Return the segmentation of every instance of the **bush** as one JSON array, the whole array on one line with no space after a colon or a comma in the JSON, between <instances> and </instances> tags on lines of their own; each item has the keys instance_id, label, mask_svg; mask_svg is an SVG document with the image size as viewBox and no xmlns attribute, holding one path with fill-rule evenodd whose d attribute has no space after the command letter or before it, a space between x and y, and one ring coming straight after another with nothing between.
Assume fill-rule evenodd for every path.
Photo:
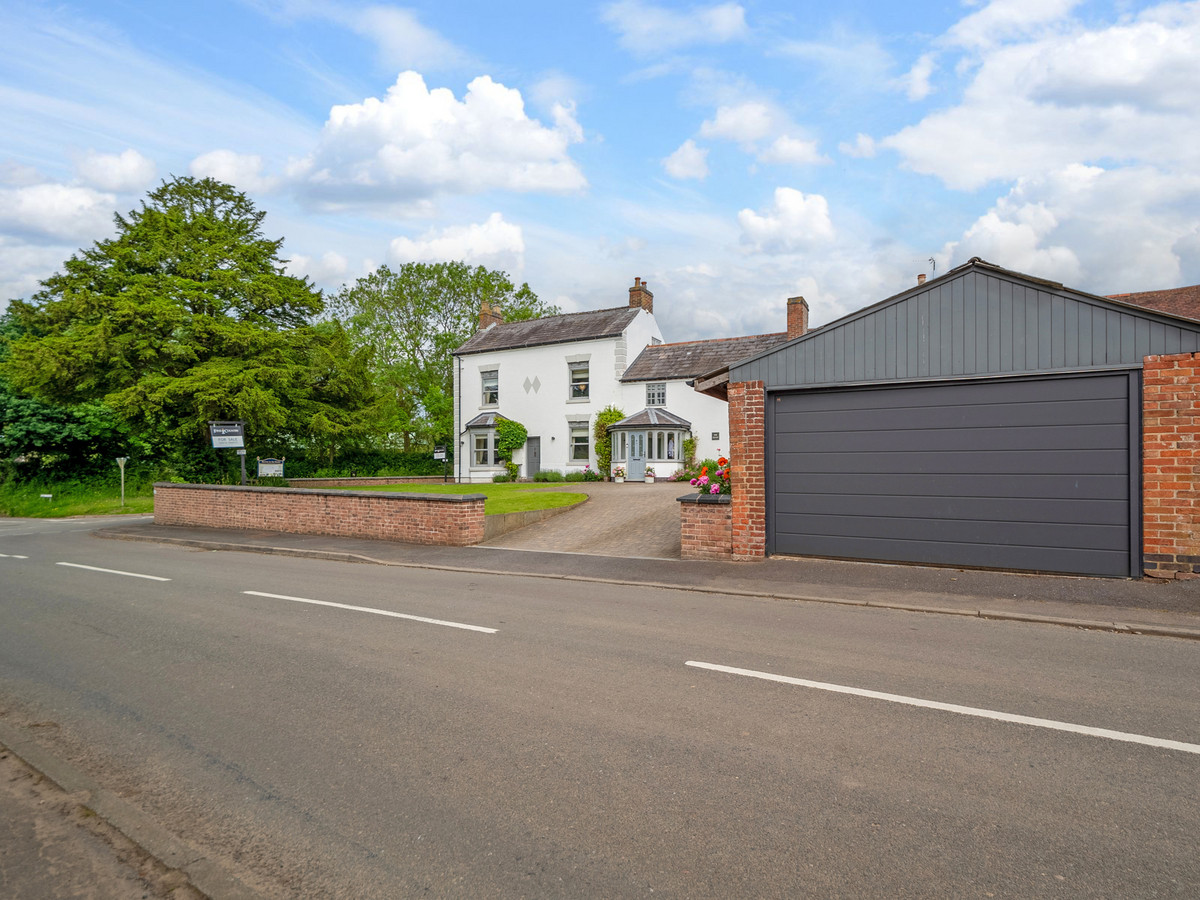
<instances>
[{"instance_id":1,"label":"bush","mask_svg":"<svg viewBox=\"0 0 1200 900\"><path fill-rule=\"evenodd\" d=\"M508 483L514 481L514 478L505 473L498 473L493 476L492 483Z\"/></svg>"},{"instance_id":2,"label":"bush","mask_svg":"<svg viewBox=\"0 0 1200 900\"><path fill-rule=\"evenodd\" d=\"M553 470L543 470L534 474L532 480L535 482L552 482L556 483L565 481L564 475L560 472Z\"/></svg>"},{"instance_id":3,"label":"bush","mask_svg":"<svg viewBox=\"0 0 1200 900\"><path fill-rule=\"evenodd\" d=\"M262 476L254 480L254 485L261 487L290 487L290 482L286 478L279 476Z\"/></svg>"},{"instance_id":4,"label":"bush","mask_svg":"<svg viewBox=\"0 0 1200 900\"><path fill-rule=\"evenodd\" d=\"M569 482L582 482L586 480L584 472L570 472L564 476L564 481Z\"/></svg>"}]
</instances>

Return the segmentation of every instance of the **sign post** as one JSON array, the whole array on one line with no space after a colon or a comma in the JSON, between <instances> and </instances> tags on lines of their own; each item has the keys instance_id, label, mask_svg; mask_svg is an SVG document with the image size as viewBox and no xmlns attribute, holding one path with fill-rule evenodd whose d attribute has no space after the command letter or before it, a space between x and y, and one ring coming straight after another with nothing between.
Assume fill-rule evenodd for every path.
<instances>
[{"instance_id":1,"label":"sign post","mask_svg":"<svg viewBox=\"0 0 1200 900\"><path fill-rule=\"evenodd\" d=\"M241 485L246 486L244 431L244 421L239 419L234 421L209 421L212 444L214 449L233 448L237 450L240 459L241 471Z\"/></svg>"},{"instance_id":2,"label":"sign post","mask_svg":"<svg viewBox=\"0 0 1200 900\"><path fill-rule=\"evenodd\" d=\"M120 457L116 460L120 468L121 490L121 506L125 506L125 466L128 460L128 457Z\"/></svg>"}]
</instances>

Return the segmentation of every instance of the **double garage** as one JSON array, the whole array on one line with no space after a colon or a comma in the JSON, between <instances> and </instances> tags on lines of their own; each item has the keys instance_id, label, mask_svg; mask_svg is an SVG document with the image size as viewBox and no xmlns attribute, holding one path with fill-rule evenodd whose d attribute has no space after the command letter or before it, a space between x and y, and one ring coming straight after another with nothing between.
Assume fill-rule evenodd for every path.
<instances>
[{"instance_id":1,"label":"double garage","mask_svg":"<svg viewBox=\"0 0 1200 900\"><path fill-rule=\"evenodd\" d=\"M1147 356L1200 351L1200 324L1088 295L975 260L948 274L730 368L729 382L761 383L765 553L1128 577L1142 574L1142 361ZM731 407L731 423L746 419Z\"/></svg>"}]
</instances>

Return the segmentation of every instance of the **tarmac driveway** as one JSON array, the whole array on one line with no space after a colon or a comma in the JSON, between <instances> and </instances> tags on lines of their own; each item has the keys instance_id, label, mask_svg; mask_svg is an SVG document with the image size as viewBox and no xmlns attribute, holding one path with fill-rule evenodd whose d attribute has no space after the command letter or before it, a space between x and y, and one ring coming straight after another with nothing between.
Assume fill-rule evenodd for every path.
<instances>
[{"instance_id":1,"label":"tarmac driveway","mask_svg":"<svg viewBox=\"0 0 1200 900\"><path fill-rule=\"evenodd\" d=\"M589 499L561 514L489 541L480 546L505 549L573 553L619 557L681 559L680 513L677 498L695 490L684 482L643 483L573 482L547 484L547 490L588 493Z\"/></svg>"}]
</instances>

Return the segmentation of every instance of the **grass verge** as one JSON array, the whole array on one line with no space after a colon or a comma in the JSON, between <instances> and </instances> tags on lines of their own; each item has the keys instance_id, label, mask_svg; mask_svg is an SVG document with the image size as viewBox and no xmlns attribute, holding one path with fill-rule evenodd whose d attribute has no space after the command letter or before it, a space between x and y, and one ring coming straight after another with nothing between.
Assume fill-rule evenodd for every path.
<instances>
[{"instance_id":1,"label":"grass verge","mask_svg":"<svg viewBox=\"0 0 1200 900\"><path fill-rule=\"evenodd\" d=\"M46 486L42 485L5 485L0 488L0 516L13 517L50 518L91 515L128 514L146 514L153 512L153 495L151 486L134 489L126 487L125 505L121 506L120 487L105 485L99 486L69 483Z\"/></svg>"}]
</instances>

